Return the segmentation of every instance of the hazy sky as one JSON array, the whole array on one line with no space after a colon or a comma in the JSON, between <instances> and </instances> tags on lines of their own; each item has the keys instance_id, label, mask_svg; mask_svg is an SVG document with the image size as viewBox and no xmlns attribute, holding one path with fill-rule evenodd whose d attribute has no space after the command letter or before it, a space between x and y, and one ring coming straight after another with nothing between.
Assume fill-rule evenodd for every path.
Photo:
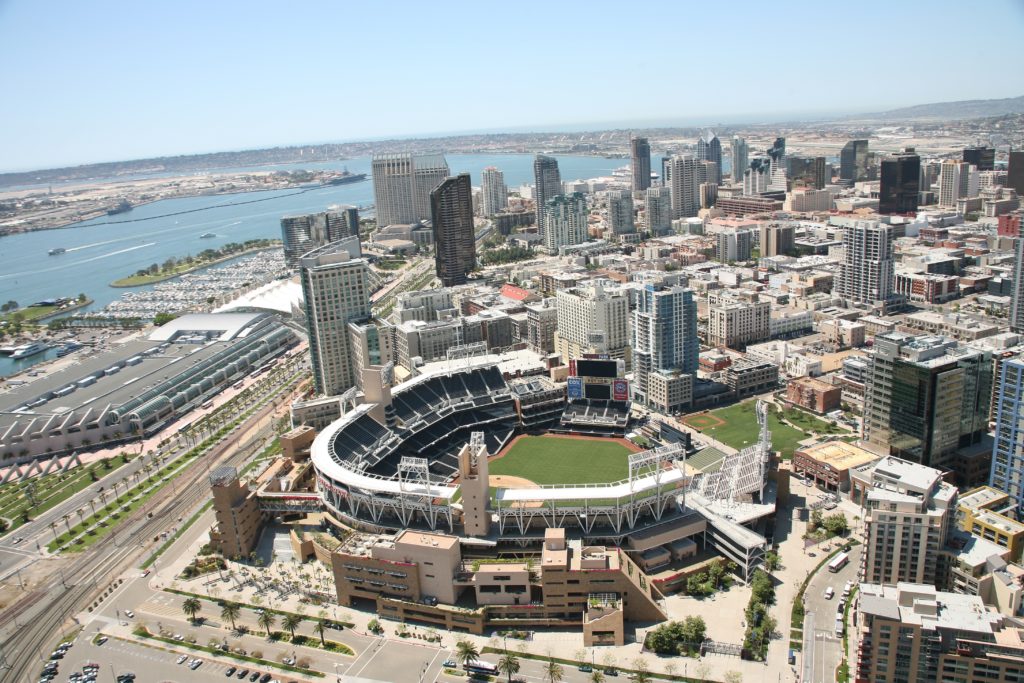
<instances>
[{"instance_id":1,"label":"hazy sky","mask_svg":"<svg viewBox=\"0 0 1024 683\"><path fill-rule=\"evenodd\" d=\"M570 2L563 0L502 2L260 1L158 0L90 1L0 0L0 171L207 151L476 130L549 129L591 123L712 123L878 110L939 101L1024 95L1020 41L1024 31L1024 0L950 0L770 1Z\"/></svg>"}]
</instances>

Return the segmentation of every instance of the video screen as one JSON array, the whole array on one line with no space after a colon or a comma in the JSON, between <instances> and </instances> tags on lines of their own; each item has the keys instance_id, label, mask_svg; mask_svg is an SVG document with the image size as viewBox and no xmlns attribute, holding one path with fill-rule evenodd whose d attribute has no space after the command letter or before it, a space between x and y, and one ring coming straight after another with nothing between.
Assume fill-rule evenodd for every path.
<instances>
[{"instance_id":1,"label":"video screen","mask_svg":"<svg viewBox=\"0 0 1024 683\"><path fill-rule=\"evenodd\" d=\"M584 377L617 378L617 360L592 360L578 359L576 362L576 376Z\"/></svg>"}]
</instances>

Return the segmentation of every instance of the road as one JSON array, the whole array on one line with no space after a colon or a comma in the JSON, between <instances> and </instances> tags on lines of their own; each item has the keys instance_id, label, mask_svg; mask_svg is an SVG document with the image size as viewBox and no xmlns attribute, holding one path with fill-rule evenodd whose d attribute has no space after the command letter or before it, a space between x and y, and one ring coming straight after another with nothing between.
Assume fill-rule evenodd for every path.
<instances>
[{"instance_id":1,"label":"road","mask_svg":"<svg viewBox=\"0 0 1024 683\"><path fill-rule=\"evenodd\" d=\"M189 465L177 479L176 487L166 486L153 497L145 509L138 510L119 529L118 534L105 537L90 548L74 556L60 576L52 577L1 614L0 652L10 668L0 672L0 681L29 681L28 672L38 664L34 659L37 653L48 649L48 644L56 641L59 629L70 617L89 605L92 597L110 586L132 566L145 549L145 545L208 498L207 473L219 464L238 466L257 452L273 431L273 412L293 383L283 383L276 398L268 402L244 423L225 436L218 445ZM240 445L236 441L256 424L264 425Z\"/></svg>"},{"instance_id":2,"label":"road","mask_svg":"<svg viewBox=\"0 0 1024 683\"><path fill-rule=\"evenodd\" d=\"M846 581L857 582L862 546L854 546L849 553L851 559L842 570L834 574L823 568L813 576L805 593L805 610L803 666L805 683L833 683L835 671L842 659L842 638L835 635L835 625L838 605L842 604L840 597ZM834 589L835 595L831 600L824 598L824 592L829 585Z\"/></svg>"}]
</instances>

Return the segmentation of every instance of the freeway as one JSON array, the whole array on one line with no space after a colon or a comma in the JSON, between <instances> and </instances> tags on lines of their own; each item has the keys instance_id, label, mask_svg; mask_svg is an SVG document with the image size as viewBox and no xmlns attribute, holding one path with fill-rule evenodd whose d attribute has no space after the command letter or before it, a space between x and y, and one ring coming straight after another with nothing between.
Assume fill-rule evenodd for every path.
<instances>
[{"instance_id":1,"label":"freeway","mask_svg":"<svg viewBox=\"0 0 1024 683\"><path fill-rule=\"evenodd\" d=\"M118 534L104 537L93 546L74 557L59 576L50 578L0 614L3 631L0 637L0 663L9 667L0 672L0 682L27 680L37 652L45 651L69 617L88 607L94 597L112 586L112 580L127 570L145 550L146 544L179 519L185 517L209 496L204 480L209 471L219 465L237 466L261 450L274 431L273 413L298 382L295 375L272 392L273 400L269 400L247 420L223 437L219 444L190 464L177 478L179 485L163 487L151 500L147 507L150 517L144 509L136 510ZM240 444L235 441L248 432L253 432Z\"/></svg>"}]
</instances>

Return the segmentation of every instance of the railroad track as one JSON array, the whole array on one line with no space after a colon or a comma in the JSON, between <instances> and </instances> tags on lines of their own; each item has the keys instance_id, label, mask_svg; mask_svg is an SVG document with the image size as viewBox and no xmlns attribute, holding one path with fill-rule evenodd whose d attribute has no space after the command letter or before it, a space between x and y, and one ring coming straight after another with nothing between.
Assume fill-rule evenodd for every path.
<instances>
[{"instance_id":1,"label":"railroad track","mask_svg":"<svg viewBox=\"0 0 1024 683\"><path fill-rule=\"evenodd\" d=\"M106 537L77 557L67 572L56 579L52 578L0 614L0 623L16 626L0 643L0 650L8 667L0 670L0 683L32 680L30 673L32 666L41 666L47 647L67 620L90 604L94 596L103 590L112 579L127 569L145 550L145 542L155 537L178 517L183 517L209 495L203 481L214 467L221 465L237 466L259 451L273 433L274 424L272 419L237 448L228 438L192 463L175 480L182 487L162 487L148 506L153 517L147 517L143 508L136 510L123 526L129 532ZM251 426L268 417L278 406L278 401L271 400L246 422ZM289 382L277 396L287 396L297 382Z\"/></svg>"}]
</instances>

